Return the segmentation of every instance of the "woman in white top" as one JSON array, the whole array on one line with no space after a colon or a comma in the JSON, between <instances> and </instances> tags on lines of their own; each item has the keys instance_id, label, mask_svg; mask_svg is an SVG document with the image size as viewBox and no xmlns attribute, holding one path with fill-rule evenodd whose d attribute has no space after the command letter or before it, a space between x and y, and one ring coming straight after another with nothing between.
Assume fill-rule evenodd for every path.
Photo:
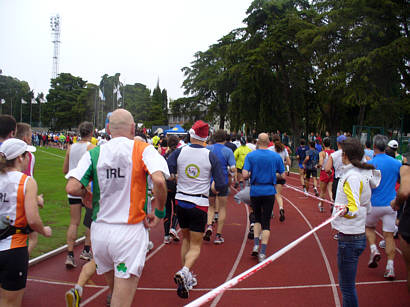
<instances>
[{"instance_id":1,"label":"woman in white top","mask_svg":"<svg viewBox=\"0 0 410 307\"><path fill-rule=\"evenodd\" d=\"M338 189L336 196L334 214L343 209L342 213L332 223L332 227L338 231L338 270L339 282L343 298L343 306L358 306L358 301L355 284L358 260L366 246L365 223L367 214L371 209L371 188L375 188L379 184L381 177L379 171L374 170L374 166L361 162L364 152L363 148L358 140L349 137L341 144L342 150L343 174L340 178L337 189Z\"/></svg>"},{"instance_id":2,"label":"woman in white top","mask_svg":"<svg viewBox=\"0 0 410 307\"><path fill-rule=\"evenodd\" d=\"M28 252L27 243L29 228L47 237L51 236L51 228L43 226L38 210L37 185L35 180L22 172L27 168L29 161L29 157L28 152L35 152L35 147L27 145L24 141L14 138L10 138L3 143L0 147L0 242L0 282L1 286L0 293L0 306L20 306L26 284L28 265Z\"/></svg>"}]
</instances>

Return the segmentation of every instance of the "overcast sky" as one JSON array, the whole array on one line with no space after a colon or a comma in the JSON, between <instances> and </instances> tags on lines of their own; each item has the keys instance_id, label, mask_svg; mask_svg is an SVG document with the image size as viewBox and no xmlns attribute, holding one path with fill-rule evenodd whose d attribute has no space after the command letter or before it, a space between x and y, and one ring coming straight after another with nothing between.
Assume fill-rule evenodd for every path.
<instances>
[{"instance_id":1,"label":"overcast sky","mask_svg":"<svg viewBox=\"0 0 410 307\"><path fill-rule=\"evenodd\" d=\"M118 0L114 1L98 0L0 0L0 67L5 75L9 75L28 82L31 88L36 92L48 92L52 70L53 46L50 25L50 17L59 14L61 21L59 72L65 72L81 77L89 82L98 84L102 75L120 73L120 81L127 84L142 83L153 90L159 77L161 89L166 88L169 98L176 99L183 96L182 84L183 80L182 67L190 65L196 51L204 51L224 35L236 28L244 26L242 22L246 15L246 11L253 0Z\"/></svg>"}]
</instances>

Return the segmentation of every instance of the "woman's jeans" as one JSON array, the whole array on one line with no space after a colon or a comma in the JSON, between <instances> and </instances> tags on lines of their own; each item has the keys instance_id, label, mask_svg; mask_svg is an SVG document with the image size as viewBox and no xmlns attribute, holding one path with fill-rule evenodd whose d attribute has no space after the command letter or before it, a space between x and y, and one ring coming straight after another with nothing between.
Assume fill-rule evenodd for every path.
<instances>
[{"instance_id":1,"label":"woman's jeans","mask_svg":"<svg viewBox=\"0 0 410 307\"><path fill-rule=\"evenodd\" d=\"M358 306L358 301L355 284L359 255L360 257L366 246L366 238L365 234L351 235L346 235L342 233L339 233L338 244L338 269L339 283L343 298L343 307L351 307Z\"/></svg>"}]
</instances>

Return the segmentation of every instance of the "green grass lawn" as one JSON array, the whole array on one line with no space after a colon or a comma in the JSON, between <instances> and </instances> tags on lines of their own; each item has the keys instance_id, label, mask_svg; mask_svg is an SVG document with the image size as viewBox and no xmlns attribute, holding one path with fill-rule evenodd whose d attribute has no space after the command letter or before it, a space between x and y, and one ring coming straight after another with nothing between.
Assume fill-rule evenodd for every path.
<instances>
[{"instance_id":1,"label":"green grass lawn","mask_svg":"<svg viewBox=\"0 0 410 307\"><path fill-rule=\"evenodd\" d=\"M66 244L66 232L69 224L70 218L68 200L65 191L66 180L62 171L63 162L64 162L65 151L54 148L37 147L35 155L36 160L34 172L34 177L38 183L39 194L43 194L44 200L44 208L39 211L44 224L52 228L53 233L51 238L46 238L40 235L39 236L38 244L30 257L33 258ZM79 229L78 236L83 236L85 229L81 222Z\"/></svg>"}]
</instances>

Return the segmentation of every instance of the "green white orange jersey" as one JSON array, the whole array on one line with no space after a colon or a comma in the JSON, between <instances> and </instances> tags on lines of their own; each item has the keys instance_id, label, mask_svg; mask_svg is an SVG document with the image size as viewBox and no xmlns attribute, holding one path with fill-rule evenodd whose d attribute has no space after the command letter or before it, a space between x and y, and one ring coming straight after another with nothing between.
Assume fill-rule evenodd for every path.
<instances>
[{"instance_id":1,"label":"green white orange jersey","mask_svg":"<svg viewBox=\"0 0 410 307\"><path fill-rule=\"evenodd\" d=\"M341 232L347 234L360 234L365 232L366 215L371 212L371 189L376 187L380 184L381 176L380 171L376 170L370 170L360 169L350 164L343 167L343 174L338 184L335 203L335 210L333 210L333 215L337 212L339 208L346 206L349 210L347 214L339 217L332 221L332 227Z\"/></svg>"},{"instance_id":2,"label":"green white orange jersey","mask_svg":"<svg viewBox=\"0 0 410 307\"><path fill-rule=\"evenodd\" d=\"M21 172L15 171L4 173L0 173L0 217L3 221L7 219L10 225L20 228L23 228L27 226L27 221L25 213L25 205L24 207L26 185L29 177ZM18 233L8 236L7 238L0 240L0 251L2 251L27 246L27 234Z\"/></svg>"},{"instance_id":3,"label":"green white orange jersey","mask_svg":"<svg viewBox=\"0 0 410 307\"><path fill-rule=\"evenodd\" d=\"M92 180L93 198L93 221L111 224L136 224L142 221L146 215L146 208L148 194L147 181L147 176L157 171L161 171L167 179L169 176L169 172L167 164L165 160L152 145L140 141L136 141L123 137L116 137L108 142L85 153L79 162L77 167L69 172L66 177L73 177L80 181L83 186L87 186Z\"/></svg>"}]
</instances>

